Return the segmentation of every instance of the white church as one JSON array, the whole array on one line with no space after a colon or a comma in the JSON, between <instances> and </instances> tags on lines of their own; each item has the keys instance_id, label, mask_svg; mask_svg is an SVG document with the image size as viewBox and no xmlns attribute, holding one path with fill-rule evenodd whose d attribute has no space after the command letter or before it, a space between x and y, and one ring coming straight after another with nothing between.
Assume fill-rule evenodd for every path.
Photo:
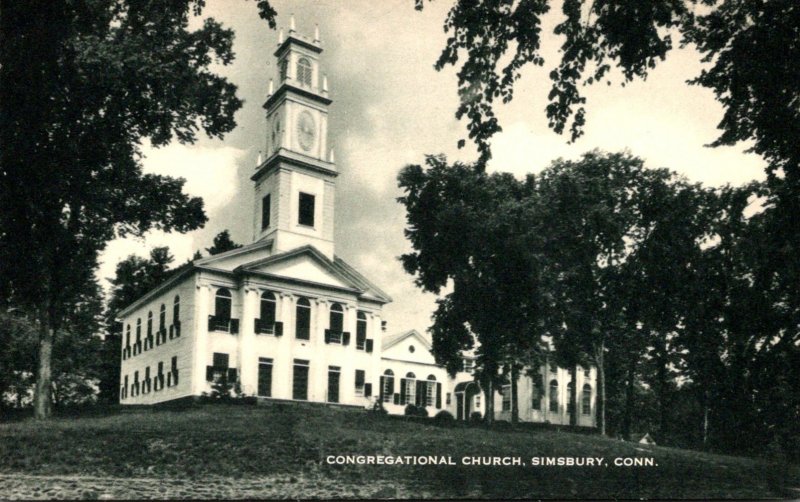
<instances>
[{"instance_id":1,"label":"white church","mask_svg":"<svg viewBox=\"0 0 800 502\"><path fill-rule=\"evenodd\" d=\"M295 32L293 18L286 38L281 34L276 54L279 72L277 89L271 84L266 104L267 158L257 166L251 178L254 184L253 243L238 249L194 261L191 266L122 310L117 317L123 324L121 363L120 402L124 405L145 405L195 398L211 391L213 382L222 378L239 384L242 394L256 396L262 401L306 401L372 409L378 400L389 413L402 414L408 404L426 408L430 417L445 409L461 420L485 410L484 395L472 376L473 358L465 355L463 370L452 379L434 360L429 339L415 330L389 335L384 332L383 306L392 300L386 293L335 254L334 221L337 169L327 141L329 99L327 80L320 72L321 45L318 30L312 40ZM519 415L522 421L568 424L571 412L578 413L578 425L595 426L595 370L578 368L578 411L567 405L571 383L569 371L549 364L535 378L521 376L518 383ZM507 385L495 397L496 419L510 419L511 393Z\"/></svg>"}]
</instances>

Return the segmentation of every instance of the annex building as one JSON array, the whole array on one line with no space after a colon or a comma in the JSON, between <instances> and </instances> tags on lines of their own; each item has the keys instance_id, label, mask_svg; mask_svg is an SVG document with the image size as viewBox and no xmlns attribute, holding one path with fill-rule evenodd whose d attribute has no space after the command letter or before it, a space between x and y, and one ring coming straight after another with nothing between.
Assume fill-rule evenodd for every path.
<instances>
[{"instance_id":1,"label":"annex building","mask_svg":"<svg viewBox=\"0 0 800 502\"><path fill-rule=\"evenodd\" d=\"M266 103L267 153L251 177L256 197L252 218L252 242L244 247L199 260L119 313L122 329L120 400L125 405L145 405L190 398L210 392L214 382L223 378L238 385L242 393L269 400L306 401L370 408L379 400L390 413L402 414L408 404L426 408L430 416L445 409L461 420L484 411L483 395L472 375L473 359L465 355L463 371L452 378L434 360L429 339L414 330L392 335L385 334L382 308L392 299L375 284L335 254L334 231L337 168L328 141L328 85L320 70L321 45L318 33L311 39L297 34L293 22L286 38L281 35L275 55L279 71L277 87L272 82ZM558 367L542 368L540 378L521 377L518 385L520 420L569 424L568 390L569 372ZM594 425L594 369L579 372L580 403L579 425ZM511 412L509 389L496 395L497 419L507 419Z\"/></svg>"}]
</instances>

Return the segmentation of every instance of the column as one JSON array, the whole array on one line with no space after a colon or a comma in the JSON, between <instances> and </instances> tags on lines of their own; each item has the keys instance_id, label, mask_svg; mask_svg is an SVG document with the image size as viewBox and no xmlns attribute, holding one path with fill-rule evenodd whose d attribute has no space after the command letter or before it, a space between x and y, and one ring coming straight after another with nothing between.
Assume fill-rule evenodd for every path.
<instances>
[{"instance_id":1,"label":"column","mask_svg":"<svg viewBox=\"0 0 800 502\"><path fill-rule=\"evenodd\" d=\"M329 347L325 344L324 333L328 326L329 305L327 301L319 298L312 301L313 309L311 327L311 341L310 346L312 349L310 360L309 397L309 401L314 401L325 402L327 398L327 375L329 360Z\"/></svg>"},{"instance_id":2,"label":"column","mask_svg":"<svg viewBox=\"0 0 800 502\"><path fill-rule=\"evenodd\" d=\"M254 320L258 309L259 291L245 284L242 291L242 305L238 345L238 356L239 376L242 392L248 395L255 395L257 391L257 383L258 361L255 349L255 339Z\"/></svg>"},{"instance_id":3,"label":"column","mask_svg":"<svg viewBox=\"0 0 800 502\"><path fill-rule=\"evenodd\" d=\"M280 292L279 316L278 320L283 322L284 331L277 344L277 350L273 357L274 362L273 367L273 396L282 399L292 399L292 378L294 351L292 349L295 342L295 317L294 313L295 307L296 297L289 293Z\"/></svg>"},{"instance_id":4,"label":"column","mask_svg":"<svg viewBox=\"0 0 800 502\"><path fill-rule=\"evenodd\" d=\"M195 326L193 338L194 346L194 369L192 377L193 381L192 386L192 393L198 395L207 389L206 376L206 366L209 364L207 360L208 338L208 322L210 295L210 285L197 285L196 292L195 315Z\"/></svg>"}]
</instances>

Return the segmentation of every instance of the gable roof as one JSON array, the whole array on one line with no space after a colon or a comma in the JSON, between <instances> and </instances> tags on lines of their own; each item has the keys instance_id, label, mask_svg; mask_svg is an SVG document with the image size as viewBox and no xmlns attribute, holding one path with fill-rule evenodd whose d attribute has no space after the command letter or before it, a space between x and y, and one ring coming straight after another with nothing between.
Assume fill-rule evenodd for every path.
<instances>
[{"instance_id":1,"label":"gable roof","mask_svg":"<svg viewBox=\"0 0 800 502\"><path fill-rule=\"evenodd\" d=\"M346 289L350 290L368 298L383 303L387 303L392 301L388 295L345 262L340 258L335 256L333 261L311 245L306 245L280 254L273 255L240 265L233 270L237 273L262 273L258 269L266 266L288 261L301 256L308 257L327 272L347 286ZM330 287L330 285L322 284L323 286Z\"/></svg>"},{"instance_id":2,"label":"gable roof","mask_svg":"<svg viewBox=\"0 0 800 502\"><path fill-rule=\"evenodd\" d=\"M382 345L382 350L386 350L391 347L409 338L416 338L429 352L432 348L432 344L426 337L414 329L412 329L407 331L384 337Z\"/></svg>"}]
</instances>

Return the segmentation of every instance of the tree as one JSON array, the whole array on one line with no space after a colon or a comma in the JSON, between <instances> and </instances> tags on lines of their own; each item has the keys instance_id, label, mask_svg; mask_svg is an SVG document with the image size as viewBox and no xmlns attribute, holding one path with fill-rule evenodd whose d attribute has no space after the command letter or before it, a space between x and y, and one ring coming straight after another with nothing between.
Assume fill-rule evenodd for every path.
<instances>
[{"instance_id":1,"label":"tree","mask_svg":"<svg viewBox=\"0 0 800 502\"><path fill-rule=\"evenodd\" d=\"M612 68L620 69L623 83L645 77L675 46L673 39L682 36L681 44L695 44L704 61L712 64L690 83L711 89L726 111L718 127L722 133L713 146L753 140L753 150L770 161L769 172L784 171L793 179L795 197L800 190L800 147L796 140L800 130L800 109L795 105L800 97L800 71L794 62L800 59L800 46L795 43L800 25L800 6L793 0L754 1L744 0L562 0L563 21L555 26L554 34L562 36L561 57L550 73L551 86L546 111L549 126L558 134L568 127L572 141L581 135L586 121L585 99L580 88L604 81L609 82ZM467 117L469 137L476 142L483 162L490 158L490 138L501 129L494 113L495 101L510 102L522 68L528 65L543 66L542 35L543 17L551 11L551 0L455 0L443 26L450 35L435 65L437 71L462 61L458 73L458 93L461 101L455 117ZM413 0L418 11L424 7L424 0Z\"/></svg>"},{"instance_id":2,"label":"tree","mask_svg":"<svg viewBox=\"0 0 800 502\"><path fill-rule=\"evenodd\" d=\"M404 231L414 250L401 257L405 271L416 276L416 285L438 295L446 289L450 291L439 299L431 329L435 359L453 374L459 369L462 352L476 348L476 374L486 395L486 421L491 422L494 417L493 404L496 386L511 376L512 383L520 369L540 351L541 331L536 302L539 294L538 266L534 239L537 235L531 199L533 184L520 182L508 174L487 175L459 162L449 167L444 156L428 156L426 170L418 165L406 166L398 176L399 185L406 194L398 200L406 206L408 227ZM507 372L502 377L500 372L504 367Z\"/></svg>"},{"instance_id":3,"label":"tree","mask_svg":"<svg viewBox=\"0 0 800 502\"><path fill-rule=\"evenodd\" d=\"M214 237L212 247L205 249L211 255L216 255L231 250L241 248L242 244L238 244L231 240L228 230L224 230Z\"/></svg>"},{"instance_id":4,"label":"tree","mask_svg":"<svg viewBox=\"0 0 800 502\"><path fill-rule=\"evenodd\" d=\"M104 244L116 235L141 234L151 229L188 231L205 223L201 200L182 194L183 180L143 173L139 160L142 140L161 147L174 138L183 143L192 143L201 127L208 135L220 137L234 128L234 112L241 106L234 85L208 70L213 63L229 64L233 58L232 33L211 18L195 31L188 30L189 17L202 14L203 0L179 2L103 0L63 1L57 2L3 2L0 8L0 154L0 273L5 293L36 320L39 342L35 413L40 419L50 415L53 347L70 307L78 300L81 287L88 282ZM259 1L260 15L274 26L274 12L266 1Z\"/></svg>"}]
</instances>

